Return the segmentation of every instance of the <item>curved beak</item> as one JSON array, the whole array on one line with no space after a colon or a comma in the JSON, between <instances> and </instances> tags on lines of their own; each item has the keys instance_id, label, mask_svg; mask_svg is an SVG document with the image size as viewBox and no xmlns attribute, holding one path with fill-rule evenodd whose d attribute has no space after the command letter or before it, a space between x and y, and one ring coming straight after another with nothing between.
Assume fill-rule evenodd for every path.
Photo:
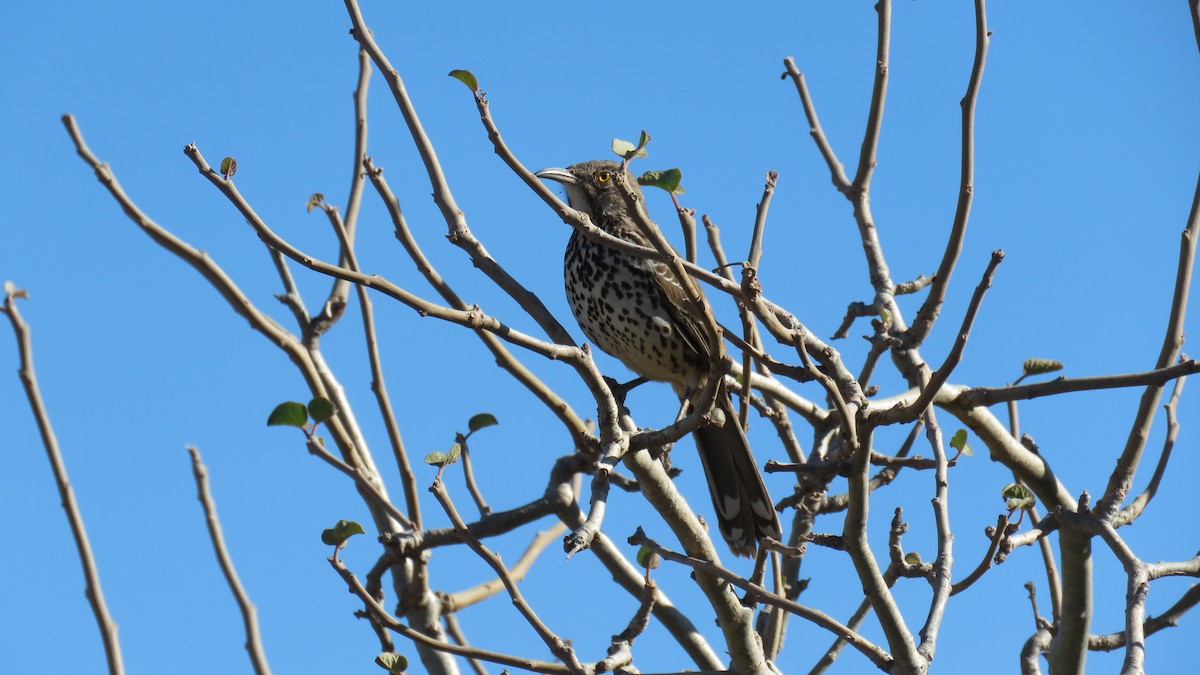
<instances>
[{"instance_id":1,"label":"curved beak","mask_svg":"<svg viewBox=\"0 0 1200 675\"><path fill-rule=\"evenodd\" d=\"M538 178L553 180L565 185L575 185L578 181L574 175L565 169L561 168L545 168L534 173Z\"/></svg>"}]
</instances>

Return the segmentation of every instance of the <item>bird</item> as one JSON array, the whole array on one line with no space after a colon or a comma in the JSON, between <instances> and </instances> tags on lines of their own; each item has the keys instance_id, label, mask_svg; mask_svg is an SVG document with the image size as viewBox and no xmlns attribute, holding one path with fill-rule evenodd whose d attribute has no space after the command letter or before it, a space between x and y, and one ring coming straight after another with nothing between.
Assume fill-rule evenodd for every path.
<instances>
[{"instance_id":1,"label":"bird","mask_svg":"<svg viewBox=\"0 0 1200 675\"><path fill-rule=\"evenodd\" d=\"M588 239L579 229L573 230L564 255L564 281L569 306L587 339L644 379L670 383L683 404L707 383L713 352L724 345L711 343L701 323L688 311L685 290L666 263L630 254ZM758 541L766 537L781 538L779 520L723 381L718 384L713 420L693 433L722 536L735 556L754 557ZM570 207L587 215L593 224L614 237L643 246L652 246L639 228L616 182L626 167L611 160L591 160L560 168L541 169L534 175L563 184ZM628 189L641 194L637 181L626 173Z\"/></svg>"}]
</instances>

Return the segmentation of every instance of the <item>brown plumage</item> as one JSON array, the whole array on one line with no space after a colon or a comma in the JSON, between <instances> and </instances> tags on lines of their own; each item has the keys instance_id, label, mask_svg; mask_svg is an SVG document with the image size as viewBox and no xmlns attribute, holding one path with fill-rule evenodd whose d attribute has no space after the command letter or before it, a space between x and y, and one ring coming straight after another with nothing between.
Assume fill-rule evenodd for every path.
<instances>
[{"instance_id":1,"label":"brown plumage","mask_svg":"<svg viewBox=\"0 0 1200 675\"><path fill-rule=\"evenodd\" d=\"M666 264L633 256L591 241L576 230L569 239L564 262L565 286L570 307L588 339L642 377L671 384L681 399L704 386L713 349L702 328L686 310L687 302L684 289ZM707 479L721 534L736 555L754 556L758 539L780 536L780 527L772 503L726 389L720 386L714 408L723 412L724 424L707 424L693 433ZM594 224L613 236L645 246L651 246L640 233L615 182L621 167L615 161L595 160L572 165L566 169L544 169L536 175L563 183L572 208L587 213ZM629 176L628 183L637 191L636 182Z\"/></svg>"}]
</instances>

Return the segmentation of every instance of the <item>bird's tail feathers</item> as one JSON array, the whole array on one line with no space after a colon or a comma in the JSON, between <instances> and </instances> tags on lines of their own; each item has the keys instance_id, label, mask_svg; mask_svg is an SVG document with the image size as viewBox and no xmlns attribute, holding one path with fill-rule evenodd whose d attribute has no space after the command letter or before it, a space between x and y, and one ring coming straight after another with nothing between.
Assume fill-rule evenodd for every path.
<instances>
[{"instance_id":1,"label":"bird's tail feathers","mask_svg":"<svg viewBox=\"0 0 1200 675\"><path fill-rule=\"evenodd\" d=\"M724 425L710 424L695 431L694 435L716 513L721 534L735 555L751 557L755 554L758 540L768 536L779 540L781 529L773 504L727 392L721 387L715 407L725 414Z\"/></svg>"}]
</instances>

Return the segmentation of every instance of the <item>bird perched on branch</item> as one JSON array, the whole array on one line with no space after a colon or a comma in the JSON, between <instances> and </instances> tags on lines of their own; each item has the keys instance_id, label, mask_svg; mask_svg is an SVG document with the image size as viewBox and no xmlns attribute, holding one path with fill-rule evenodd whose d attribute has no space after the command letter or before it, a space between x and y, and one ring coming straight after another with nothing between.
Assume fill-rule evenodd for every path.
<instances>
[{"instance_id":1,"label":"bird perched on branch","mask_svg":"<svg viewBox=\"0 0 1200 675\"><path fill-rule=\"evenodd\" d=\"M724 349L718 334L710 337L700 318L690 312L687 292L666 263L636 256L590 240L576 229L569 240L564 261L565 290L573 313L588 339L645 379L669 382L682 401L704 388L715 352ZM711 422L693 432L722 535L735 555L754 556L758 540L768 536L779 539L781 530L773 505L723 382L719 384ZM561 168L542 169L536 176L563 184L571 208L586 213L596 226L620 239L653 248L636 221L617 183L625 167L613 161L593 160ZM632 176L624 174L626 188L640 197L640 189Z\"/></svg>"}]
</instances>

